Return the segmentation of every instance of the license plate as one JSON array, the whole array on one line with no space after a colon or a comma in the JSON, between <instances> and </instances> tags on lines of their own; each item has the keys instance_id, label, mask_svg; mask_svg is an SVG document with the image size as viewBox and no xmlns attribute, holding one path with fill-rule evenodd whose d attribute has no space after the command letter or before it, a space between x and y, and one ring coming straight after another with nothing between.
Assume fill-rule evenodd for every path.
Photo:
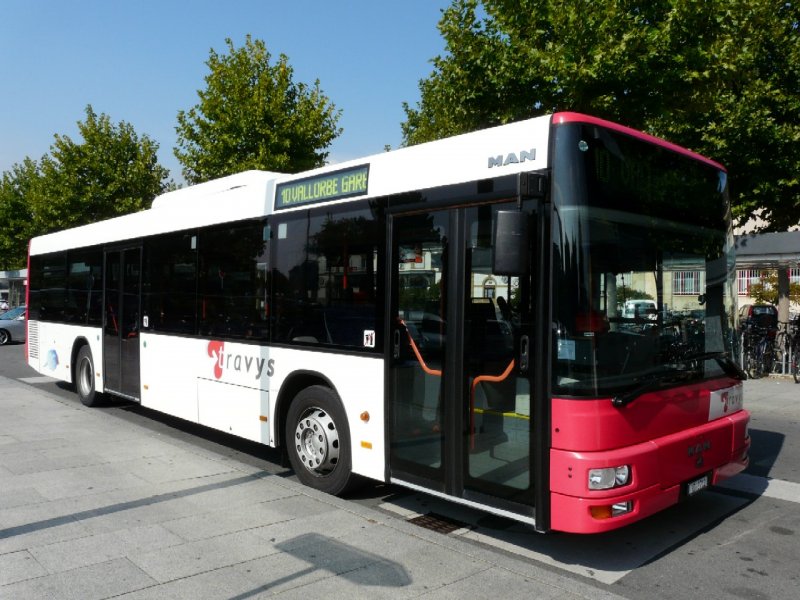
<instances>
[{"instance_id":1,"label":"license plate","mask_svg":"<svg viewBox=\"0 0 800 600\"><path fill-rule=\"evenodd\" d=\"M687 496L692 496L705 489L709 487L709 479L708 475L704 476L688 483L686 488Z\"/></svg>"}]
</instances>

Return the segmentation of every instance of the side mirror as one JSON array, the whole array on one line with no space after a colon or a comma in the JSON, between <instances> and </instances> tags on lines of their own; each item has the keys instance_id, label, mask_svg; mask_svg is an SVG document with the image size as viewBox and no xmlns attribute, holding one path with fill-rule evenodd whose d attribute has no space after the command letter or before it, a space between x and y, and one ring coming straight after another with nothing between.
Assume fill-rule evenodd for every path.
<instances>
[{"instance_id":1,"label":"side mirror","mask_svg":"<svg viewBox=\"0 0 800 600\"><path fill-rule=\"evenodd\" d=\"M528 275L530 263L529 250L529 217L526 213L518 211L498 211L495 218L494 229L494 248L492 266L492 272L499 275L516 276Z\"/></svg>"}]
</instances>

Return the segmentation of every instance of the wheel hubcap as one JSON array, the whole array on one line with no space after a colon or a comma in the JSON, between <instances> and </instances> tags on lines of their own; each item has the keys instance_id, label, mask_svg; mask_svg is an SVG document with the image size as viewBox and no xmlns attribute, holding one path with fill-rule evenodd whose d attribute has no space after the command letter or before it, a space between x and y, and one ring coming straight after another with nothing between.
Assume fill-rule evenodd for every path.
<instances>
[{"instance_id":1,"label":"wheel hubcap","mask_svg":"<svg viewBox=\"0 0 800 600\"><path fill-rule=\"evenodd\" d=\"M316 475L326 475L334 469L339 459L339 437L334 421L326 412L318 408L310 408L299 421L295 430L295 441L297 454L305 468Z\"/></svg>"}]
</instances>

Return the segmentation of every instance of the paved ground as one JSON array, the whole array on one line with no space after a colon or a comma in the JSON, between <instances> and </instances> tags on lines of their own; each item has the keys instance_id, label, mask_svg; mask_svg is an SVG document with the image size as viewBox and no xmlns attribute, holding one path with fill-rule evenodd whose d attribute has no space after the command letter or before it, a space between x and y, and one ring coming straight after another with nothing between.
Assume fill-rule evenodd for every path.
<instances>
[{"instance_id":1,"label":"paved ground","mask_svg":"<svg viewBox=\"0 0 800 600\"><path fill-rule=\"evenodd\" d=\"M653 536L651 528L681 536L673 524L659 527L657 516L646 526L603 538L607 552L598 550L590 535L575 545L573 536L549 537L511 531L501 544L494 540L492 552L480 544L478 529L463 535L447 535L427 530L381 510L322 494L215 449L116 418L111 411L89 409L26 383L0 376L0 598L137 598L256 598L260 597L393 598L617 598L608 585L676 542L668 536ZM795 413L800 387L775 378L745 382L746 406L768 401L779 416L784 406L787 418ZM733 489L769 496L797 495L797 489L770 488L769 477L741 476L731 481ZM719 495L708 494L708 511L693 511L707 518L714 510L729 511ZM574 574L592 570L594 580L564 572L572 562ZM597 576L604 563L609 577ZM703 528L702 519L686 528ZM552 560L563 554L560 567Z\"/></svg>"},{"instance_id":2,"label":"paved ground","mask_svg":"<svg viewBox=\"0 0 800 600\"><path fill-rule=\"evenodd\" d=\"M503 598L615 598L608 591L544 568L538 563L498 552L486 553L466 540L429 531L382 512L322 494L214 452L117 419L102 410L88 409L26 384L0 376L0 598L73 598L83 600L106 598L256 598L265 596L347 598L435 598L496 597L499 589Z\"/></svg>"}]
</instances>

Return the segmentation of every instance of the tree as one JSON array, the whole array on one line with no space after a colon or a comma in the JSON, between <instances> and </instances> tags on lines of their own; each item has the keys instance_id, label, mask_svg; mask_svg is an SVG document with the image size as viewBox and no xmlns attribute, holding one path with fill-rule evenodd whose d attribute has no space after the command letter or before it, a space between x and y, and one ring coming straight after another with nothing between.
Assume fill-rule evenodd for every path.
<instances>
[{"instance_id":1,"label":"tree","mask_svg":"<svg viewBox=\"0 0 800 600\"><path fill-rule=\"evenodd\" d=\"M83 141L79 143L64 135L56 135L49 155L45 155L40 162L42 193L31 198L35 226L38 234L94 222L148 208L154 197L165 190L168 171L159 165L157 157L158 144L145 135L138 137L132 125L123 121L114 126L106 114L97 115L90 106L86 107L86 121L77 123Z\"/></svg>"},{"instance_id":2,"label":"tree","mask_svg":"<svg viewBox=\"0 0 800 600\"><path fill-rule=\"evenodd\" d=\"M90 106L86 107L86 121L77 123L83 141L77 142L65 135L57 135L49 153L38 162L28 158L3 174L0 180L0 260L6 268L24 268L28 241L30 237L138 211L148 207L155 196L166 190L168 171L159 165L156 153L159 146L146 135L138 136L132 126L123 121L114 126L107 115L97 115Z\"/></svg>"},{"instance_id":3,"label":"tree","mask_svg":"<svg viewBox=\"0 0 800 600\"><path fill-rule=\"evenodd\" d=\"M722 162L728 168L735 216L742 222L758 210L769 223L767 230L780 231L800 221L800 19L800 8L796 2L768 0L653 0L643 1L595 0L454 0L438 24L446 43L446 53L433 59L433 74L420 82L420 101L414 109L405 103L404 143L408 145L560 110L576 110L616 121L668 139Z\"/></svg>"},{"instance_id":4,"label":"tree","mask_svg":"<svg viewBox=\"0 0 800 600\"><path fill-rule=\"evenodd\" d=\"M273 66L264 41L254 40L248 35L244 47L236 49L230 39L226 39L229 54L219 55L212 49L207 63L206 89L198 91L200 103L189 110L178 112L178 147L174 153L183 166L183 175L188 182L196 183L250 169L296 172L323 165L328 155L326 149L341 132L337 125L340 113L320 88L319 79L311 86L293 81L293 71L283 53Z\"/></svg>"},{"instance_id":5,"label":"tree","mask_svg":"<svg viewBox=\"0 0 800 600\"><path fill-rule=\"evenodd\" d=\"M762 272L759 278L759 282L753 284L749 286L748 295L758 304L771 304L777 306L779 302L778 272L774 270ZM793 303L800 303L800 283L790 283L789 288L789 300Z\"/></svg>"},{"instance_id":6,"label":"tree","mask_svg":"<svg viewBox=\"0 0 800 600\"><path fill-rule=\"evenodd\" d=\"M0 270L10 270L24 268L26 261L28 241L33 231L33 218L29 200L40 193L40 176L38 164L27 157L22 163L14 165L10 171L3 173L0 182Z\"/></svg>"}]
</instances>

